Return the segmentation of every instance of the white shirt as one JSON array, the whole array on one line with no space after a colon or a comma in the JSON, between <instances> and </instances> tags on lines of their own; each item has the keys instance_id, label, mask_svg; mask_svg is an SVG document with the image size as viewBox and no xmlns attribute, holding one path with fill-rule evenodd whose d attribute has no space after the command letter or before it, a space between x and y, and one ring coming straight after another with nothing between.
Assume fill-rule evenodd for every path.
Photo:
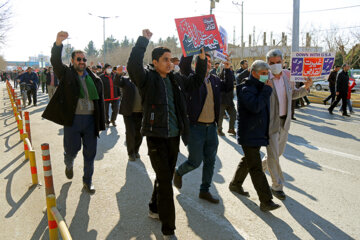
<instances>
[{"instance_id":1,"label":"white shirt","mask_svg":"<svg viewBox=\"0 0 360 240\"><path fill-rule=\"evenodd\" d=\"M274 83L279 102L279 116L282 116L287 115L287 99L286 88L283 77L283 75L282 73L279 79L276 79L272 74L271 76Z\"/></svg>"}]
</instances>

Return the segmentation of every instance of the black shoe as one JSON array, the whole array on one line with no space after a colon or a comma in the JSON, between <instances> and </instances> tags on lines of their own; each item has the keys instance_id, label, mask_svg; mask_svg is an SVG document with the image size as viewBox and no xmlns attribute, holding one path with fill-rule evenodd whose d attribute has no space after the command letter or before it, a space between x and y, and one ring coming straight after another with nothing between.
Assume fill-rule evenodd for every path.
<instances>
[{"instance_id":1,"label":"black shoe","mask_svg":"<svg viewBox=\"0 0 360 240\"><path fill-rule=\"evenodd\" d=\"M293 120L298 120L294 117L290 118Z\"/></svg>"},{"instance_id":2,"label":"black shoe","mask_svg":"<svg viewBox=\"0 0 360 240\"><path fill-rule=\"evenodd\" d=\"M323 100L324 105L326 105L327 101Z\"/></svg>"},{"instance_id":3,"label":"black shoe","mask_svg":"<svg viewBox=\"0 0 360 240\"><path fill-rule=\"evenodd\" d=\"M66 166L65 170L65 174L68 179L72 179L73 177L73 168L71 167L72 168L67 168Z\"/></svg>"},{"instance_id":4,"label":"black shoe","mask_svg":"<svg viewBox=\"0 0 360 240\"><path fill-rule=\"evenodd\" d=\"M202 199L203 199L210 202L211 203L217 204L219 203L219 199L213 197L210 192L200 192L199 194L199 198Z\"/></svg>"},{"instance_id":5,"label":"black shoe","mask_svg":"<svg viewBox=\"0 0 360 240\"><path fill-rule=\"evenodd\" d=\"M223 130L218 130L218 135L221 136L225 136L225 134L221 131Z\"/></svg>"},{"instance_id":6,"label":"black shoe","mask_svg":"<svg viewBox=\"0 0 360 240\"><path fill-rule=\"evenodd\" d=\"M267 201L269 202L263 202L265 203L261 202L260 205L260 210L264 212L275 210L275 209L280 208L280 205L279 204L275 204L272 200Z\"/></svg>"},{"instance_id":7,"label":"black shoe","mask_svg":"<svg viewBox=\"0 0 360 240\"><path fill-rule=\"evenodd\" d=\"M286 198L286 196L284 192L282 191L276 191L272 189L271 190L271 191L273 195L274 196L279 199L281 200L285 200Z\"/></svg>"},{"instance_id":8,"label":"black shoe","mask_svg":"<svg viewBox=\"0 0 360 240\"><path fill-rule=\"evenodd\" d=\"M138 153L136 153L135 156L136 159L140 159L140 154Z\"/></svg>"},{"instance_id":9,"label":"black shoe","mask_svg":"<svg viewBox=\"0 0 360 240\"><path fill-rule=\"evenodd\" d=\"M129 159L127 160L132 161L136 161L136 157L135 154L131 154L130 156L129 154Z\"/></svg>"},{"instance_id":10,"label":"black shoe","mask_svg":"<svg viewBox=\"0 0 360 240\"><path fill-rule=\"evenodd\" d=\"M173 180L174 186L179 189L183 188L182 187L182 176L179 175L175 169Z\"/></svg>"},{"instance_id":11,"label":"black shoe","mask_svg":"<svg viewBox=\"0 0 360 240\"><path fill-rule=\"evenodd\" d=\"M35 104L34 102L34 106L37 106L36 102Z\"/></svg>"},{"instance_id":12,"label":"black shoe","mask_svg":"<svg viewBox=\"0 0 360 240\"><path fill-rule=\"evenodd\" d=\"M250 197L249 192L244 191L242 186L240 186L230 183L229 187L230 191L232 191L244 196L249 197Z\"/></svg>"},{"instance_id":13,"label":"black shoe","mask_svg":"<svg viewBox=\"0 0 360 240\"><path fill-rule=\"evenodd\" d=\"M90 194L94 194L96 191L93 184L87 185L89 184L83 183L83 189Z\"/></svg>"},{"instance_id":14,"label":"black shoe","mask_svg":"<svg viewBox=\"0 0 360 240\"><path fill-rule=\"evenodd\" d=\"M115 121L111 121L112 124L115 128L117 126Z\"/></svg>"},{"instance_id":15,"label":"black shoe","mask_svg":"<svg viewBox=\"0 0 360 240\"><path fill-rule=\"evenodd\" d=\"M344 114L341 115L343 116L350 117L350 115L346 113Z\"/></svg>"},{"instance_id":16,"label":"black shoe","mask_svg":"<svg viewBox=\"0 0 360 240\"><path fill-rule=\"evenodd\" d=\"M329 109L328 110L331 115L333 115L333 111Z\"/></svg>"}]
</instances>

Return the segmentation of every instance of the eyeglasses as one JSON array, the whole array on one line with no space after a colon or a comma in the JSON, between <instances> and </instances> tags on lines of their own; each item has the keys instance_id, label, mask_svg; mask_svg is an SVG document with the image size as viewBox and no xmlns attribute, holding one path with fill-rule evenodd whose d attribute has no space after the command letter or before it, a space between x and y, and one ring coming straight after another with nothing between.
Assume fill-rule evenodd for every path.
<instances>
[{"instance_id":1,"label":"eyeglasses","mask_svg":"<svg viewBox=\"0 0 360 240\"><path fill-rule=\"evenodd\" d=\"M87 62L87 59L85 58L81 58L79 57L76 59L79 63L82 59L83 62Z\"/></svg>"}]
</instances>

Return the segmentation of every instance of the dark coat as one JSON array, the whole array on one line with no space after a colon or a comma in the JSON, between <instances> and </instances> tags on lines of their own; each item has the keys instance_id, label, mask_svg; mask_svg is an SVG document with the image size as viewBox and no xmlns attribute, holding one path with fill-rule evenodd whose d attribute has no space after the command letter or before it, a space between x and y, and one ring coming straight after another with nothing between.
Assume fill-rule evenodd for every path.
<instances>
[{"instance_id":1,"label":"dark coat","mask_svg":"<svg viewBox=\"0 0 360 240\"><path fill-rule=\"evenodd\" d=\"M224 92L221 93L221 104L223 105L234 106L234 91L233 87L230 91ZM225 70L224 68L220 75L220 79L223 80L225 79ZM234 74L233 70L232 72L231 70L232 74Z\"/></svg>"},{"instance_id":2,"label":"dark coat","mask_svg":"<svg viewBox=\"0 0 360 240\"><path fill-rule=\"evenodd\" d=\"M167 138L169 135L169 113L167 99L166 87L163 79L162 78L152 65L148 65L146 69L144 69L143 62L144 56L149 40L144 37L140 36L132 50L128 61L127 68L130 77L135 83L142 98L143 112L142 126L141 131L142 135L147 136ZM168 76L171 82L173 88L175 109L180 131L184 144L186 145L188 141L189 131L189 123L187 115L185 89L198 88L201 84L205 76L207 60L198 59L196 73L189 76L185 76L178 73L169 72Z\"/></svg>"},{"instance_id":3,"label":"dark coat","mask_svg":"<svg viewBox=\"0 0 360 240\"><path fill-rule=\"evenodd\" d=\"M24 82L28 85L31 85L32 89L37 89L38 83L39 85L39 80L38 76L35 72L31 72L30 74L27 72L26 72L19 76L19 78L21 83ZM33 81L32 83L29 81Z\"/></svg>"},{"instance_id":4,"label":"dark coat","mask_svg":"<svg viewBox=\"0 0 360 240\"><path fill-rule=\"evenodd\" d=\"M45 76L46 74L46 85L50 85L51 83L51 75L49 71L46 71ZM54 71L54 85L56 88L59 84L58 78L56 76Z\"/></svg>"},{"instance_id":5,"label":"dark coat","mask_svg":"<svg viewBox=\"0 0 360 240\"><path fill-rule=\"evenodd\" d=\"M113 75L109 76L108 74L104 73L100 75L100 77L103 83L104 89L104 101L109 101L116 100L120 99L120 95L121 95L119 87L115 86L114 84L114 80Z\"/></svg>"},{"instance_id":6,"label":"dark coat","mask_svg":"<svg viewBox=\"0 0 360 240\"><path fill-rule=\"evenodd\" d=\"M114 84L122 89L122 93L120 105L119 113L123 115L124 116L129 116L132 114L134 105L136 90L136 85L127 77L123 77L117 74L116 73L114 81Z\"/></svg>"},{"instance_id":7,"label":"dark coat","mask_svg":"<svg viewBox=\"0 0 360 240\"><path fill-rule=\"evenodd\" d=\"M68 126L72 126L75 113L80 93L80 84L78 74L74 68L63 64L61 58L61 54L63 46L56 46L55 42L51 52L51 57L50 61L53 66L54 71L60 82L58 87L42 115L42 117L61 125ZM95 130L95 134L99 137L99 131L105 130L105 112L103 92L103 85L101 79L92 73L91 69L87 68L85 69L94 82L96 88L99 96L99 100L93 100L94 104Z\"/></svg>"},{"instance_id":8,"label":"dark coat","mask_svg":"<svg viewBox=\"0 0 360 240\"><path fill-rule=\"evenodd\" d=\"M236 83L237 85L242 83L244 80L250 76L250 71L249 73L248 69L241 69L243 68L239 69L236 73Z\"/></svg>"},{"instance_id":9,"label":"dark coat","mask_svg":"<svg viewBox=\"0 0 360 240\"><path fill-rule=\"evenodd\" d=\"M330 87L335 87L336 81L336 79L338 72L334 70L332 70L328 78L329 86Z\"/></svg>"},{"instance_id":10,"label":"dark coat","mask_svg":"<svg viewBox=\"0 0 360 240\"><path fill-rule=\"evenodd\" d=\"M349 83L349 77L348 73L342 70L337 74L336 85L336 92L338 92L342 95L347 95L348 91Z\"/></svg>"},{"instance_id":11,"label":"dark coat","mask_svg":"<svg viewBox=\"0 0 360 240\"><path fill-rule=\"evenodd\" d=\"M261 82L252 76L251 76L241 84L237 86L237 103L238 107L237 118L237 139L239 144L246 146L258 147L259 146L267 146L269 143L269 136L270 110L270 97L272 93L272 88Z\"/></svg>"},{"instance_id":12,"label":"dark coat","mask_svg":"<svg viewBox=\"0 0 360 240\"><path fill-rule=\"evenodd\" d=\"M225 69L225 77L223 82L217 75L210 74L209 78L212 87L214 100L215 122L218 123L220 109L221 99L221 92L228 92L233 90L234 75L230 69ZM207 89L204 81L205 77L204 75L200 88L187 89L188 103L188 113L190 122L194 124L198 122L198 119L201 113L206 99L207 93ZM193 72L191 68L192 56L188 57L181 57L179 66L182 74L187 75L191 74Z\"/></svg>"}]
</instances>

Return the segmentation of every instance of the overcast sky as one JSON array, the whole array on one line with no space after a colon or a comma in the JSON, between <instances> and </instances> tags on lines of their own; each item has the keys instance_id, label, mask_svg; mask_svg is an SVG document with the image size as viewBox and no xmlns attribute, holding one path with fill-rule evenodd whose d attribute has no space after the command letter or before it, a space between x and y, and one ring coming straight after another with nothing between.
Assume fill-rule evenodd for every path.
<instances>
[{"instance_id":1,"label":"overcast sky","mask_svg":"<svg viewBox=\"0 0 360 240\"><path fill-rule=\"evenodd\" d=\"M208 14L210 10L210 0L204 0L89 0L11 0L13 15L11 20L12 28L8 33L6 45L0 49L0 53L7 60L27 61L29 57L42 53L49 56L51 47L56 38L57 32L61 30L68 31L70 38L68 42L78 49L84 49L90 40L93 40L97 49L101 48L103 41L103 19L89 15L88 13L101 16L119 16L106 20L106 37L112 35L117 39L122 40L125 36L136 39L141 33L143 28L149 28L153 33L153 38L155 42L160 38L177 35L174 19ZM248 35L252 33L255 25L256 36L265 31L270 35L271 30L276 38L281 36L281 32L291 32L293 0L244 0L244 41L248 42ZM312 12L307 11L344 7L349 6L360 5L360 0L301 0L300 11L300 32L306 32L313 26L317 28L330 29L333 24L342 28L358 26L358 29L347 29L342 31L356 30L360 31L360 7L341 9L334 11ZM241 0L220 0L213 12L216 17L217 23L227 30L230 42L233 43L233 32L235 27L235 43L240 45L241 23L241 14L240 7L236 7L232 2L241 2ZM290 45L290 35L288 39Z\"/></svg>"}]
</instances>

